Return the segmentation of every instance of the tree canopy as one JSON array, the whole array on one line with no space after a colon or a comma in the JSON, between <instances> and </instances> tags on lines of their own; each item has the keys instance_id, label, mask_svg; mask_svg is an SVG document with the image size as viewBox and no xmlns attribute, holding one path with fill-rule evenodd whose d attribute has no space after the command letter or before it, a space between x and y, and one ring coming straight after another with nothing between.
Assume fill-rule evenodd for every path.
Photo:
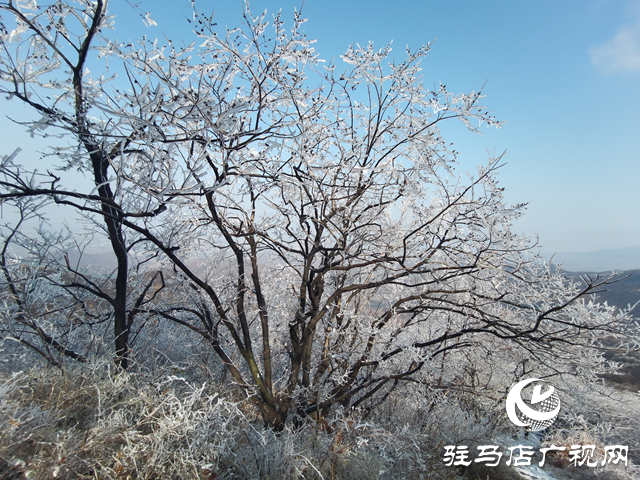
<instances>
[{"instance_id":1,"label":"tree canopy","mask_svg":"<svg viewBox=\"0 0 640 480\"><path fill-rule=\"evenodd\" d=\"M23 218L38 217L42 203L57 203L83 215L95 236L106 236L117 267L104 277L93 275L69 259L70 249L82 250L83 241L71 232L66 242L43 232L37 239L25 233L21 222L5 224L1 266L10 298L4 304L3 332L58 363L65 357L84 361L96 348L81 332L112 324L115 357L121 368L128 368L136 339L151 321L162 321L167 329L186 329L207 342L240 392L253 402L266 423L280 430L291 416L320 418L339 406L369 412L395 392L418 385L434 388L479 390L493 383L498 374L514 379L529 373L594 375L602 361L595 344L602 335L618 335L627 315L585 300L612 279L589 278L585 287L572 283L533 254L534 241L511 233L512 221L523 213L524 205L507 205L495 178L503 157L489 158L473 177L457 177L454 151L439 130L443 122L462 121L471 131L500 124L482 104L482 91L454 95L443 83L428 88L420 72L431 45L393 56L391 47L351 46L337 60L321 61L303 32L304 19L298 11L289 30L279 16L253 15L246 2L240 28L219 29L213 18L193 10L194 40L185 46L175 38L116 41L109 29L117 29L104 0L38 4L34 1L1 2L0 93L31 108L37 116L25 126L35 135L63 135L69 146L52 148L37 173L18 164L19 155L7 154L0 165L0 199L18 209ZM54 166L82 171L92 181L85 186L70 184ZM31 266L12 260L9 248L16 243L30 251ZM47 299L31 295L37 286Z\"/></svg>"}]
</instances>

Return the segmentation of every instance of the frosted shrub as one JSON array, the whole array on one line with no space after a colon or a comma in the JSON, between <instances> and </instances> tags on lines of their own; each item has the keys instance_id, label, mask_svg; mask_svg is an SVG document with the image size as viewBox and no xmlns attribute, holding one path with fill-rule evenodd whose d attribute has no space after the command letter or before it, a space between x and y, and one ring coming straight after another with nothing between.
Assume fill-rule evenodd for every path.
<instances>
[{"instance_id":1,"label":"frosted shrub","mask_svg":"<svg viewBox=\"0 0 640 480\"><path fill-rule=\"evenodd\" d=\"M373 423L358 420L358 411L351 415L342 414L321 423L310 421L296 427L290 426L279 433L267 428L249 403L228 401L223 392L207 384L196 386L167 373L162 381L150 380L141 373L115 373L104 365L91 364L62 371L42 370L18 373L5 380L0 389L0 422L10 426L0 436L0 456L23 469L30 478L114 478L166 479L259 478L397 478L398 473L407 478L418 478L427 472L447 474L438 464L435 437L418 432L408 425L389 430Z\"/></svg>"}]
</instances>

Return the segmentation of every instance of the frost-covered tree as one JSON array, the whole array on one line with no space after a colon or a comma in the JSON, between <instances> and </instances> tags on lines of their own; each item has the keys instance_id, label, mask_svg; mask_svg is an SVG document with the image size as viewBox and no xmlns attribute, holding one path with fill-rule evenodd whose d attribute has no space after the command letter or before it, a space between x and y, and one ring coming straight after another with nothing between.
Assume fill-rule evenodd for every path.
<instances>
[{"instance_id":1,"label":"frost-covered tree","mask_svg":"<svg viewBox=\"0 0 640 480\"><path fill-rule=\"evenodd\" d=\"M509 228L525 207L507 205L494 177L502 159L492 158L465 182L454 175L456 153L440 134L441 122L461 120L470 130L500 125L481 103L481 92L453 95L442 83L430 89L423 82L420 66L430 49L428 45L393 59L390 48L350 47L338 61L322 62L302 30L304 20L297 11L290 31L279 16L252 15L246 3L241 28L221 31L212 19L193 10L194 42L180 48L176 39L118 42L106 29L114 27L103 0L36 5L36 1L3 2L0 92L34 108L42 117L28 125L34 134L61 133L74 140L71 147L52 152L67 165L91 175L95 183L87 192L65 186L56 174L36 178L10 164L3 165L2 199L43 196L102 220L118 264L112 301L117 356L125 367L131 312L163 318L197 333L211 345L238 387L254 404L268 424L280 430L291 413L318 419L339 406L367 411L408 385L471 389L489 385L494 368L490 355L513 360L512 378L535 371L549 375L580 372L599 358L583 354L604 333L615 334L624 317L582 300L608 281L590 280L582 289L540 263L531 252L532 241L514 235ZM134 301L126 297L132 278L127 261L132 251L153 260L171 286L170 294L150 300L157 288L153 283Z\"/></svg>"},{"instance_id":2,"label":"frost-covered tree","mask_svg":"<svg viewBox=\"0 0 640 480\"><path fill-rule=\"evenodd\" d=\"M106 15L106 3L100 0L96 2L56 2L42 7L34 1L1 2L0 9L4 14L0 21L0 33L2 37L1 76L3 93L16 98L34 109L42 117L28 126L33 133L56 127L74 138L74 145L67 150L58 151L58 157L64 160L67 168L80 168L89 174L95 185L95 195L101 199L95 208L103 212L103 220L118 267L114 284L116 289L110 299L113 310L116 353L120 363L126 368L128 351L127 298L128 254L121 223L122 211L117 194L109 180L110 164L117 155L118 141L102 136L105 128L96 125L92 117L93 99L99 96L103 80L97 81L90 76L87 67L89 54L94 56L94 44L109 21ZM51 188L56 189L54 177Z\"/></svg>"},{"instance_id":3,"label":"frost-covered tree","mask_svg":"<svg viewBox=\"0 0 640 480\"><path fill-rule=\"evenodd\" d=\"M8 222L0 226L1 237L0 254L1 285L3 290L0 310L2 317L0 324L0 334L3 341L14 341L36 352L53 365L60 366L65 356L84 363L87 357L70 346L75 343L73 337L79 334L78 320L84 316L77 313L82 310L82 300L65 295L64 290L48 279L53 280L46 264L46 255L41 245L23 232L23 225L31 221L44 221L38 211L43 199L21 198L16 200L13 206L18 211L14 223ZM29 260L12 255L13 246L21 247L26 253L35 250L37 255L28 255ZM60 237L56 237L47 242L47 247L52 247ZM60 272L56 271L54 276L58 276Z\"/></svg>"}]
</instances>

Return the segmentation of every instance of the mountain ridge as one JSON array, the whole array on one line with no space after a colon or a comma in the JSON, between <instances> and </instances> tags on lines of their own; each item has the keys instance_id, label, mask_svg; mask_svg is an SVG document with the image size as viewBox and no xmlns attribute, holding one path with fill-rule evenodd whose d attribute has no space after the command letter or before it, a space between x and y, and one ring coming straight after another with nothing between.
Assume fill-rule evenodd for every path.
<instances>
[{"instance_id":1,"label":"mountain ridge","mask_svg":"<svg viewBox=\"0 0 640 480\"><path fill-rule=\"evenodd\" d=\"M553 253L546 251L541 252L541 256L546 260L552 263L563 266L563 270L574 272L601 272L617 270L622 271L636 270L640 269L640 245L616 249L605 249L586 252L559 252Z\"/></svg>"}]
</instances>

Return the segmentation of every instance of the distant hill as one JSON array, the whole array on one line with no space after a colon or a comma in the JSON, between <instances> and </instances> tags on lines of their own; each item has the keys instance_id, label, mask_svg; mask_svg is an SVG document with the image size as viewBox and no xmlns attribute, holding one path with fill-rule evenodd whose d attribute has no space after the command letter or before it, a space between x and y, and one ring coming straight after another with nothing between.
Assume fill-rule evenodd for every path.
<instances>
[{"instance_id":1,"label":"distant hill","mask_svg":"<svg viewBox=\"0 0 640 480\"><path fill-rule=\"evenodd\" d=\"M626 271L640 269L640 246L636 246L618 249L610 249L585 252L559 252L554 254L545 251L542 255L545 260L549 261L553 255L553 263L558 264L562 264L564 270L575 272L602 272L615 270Z\"/></svg>"},{"instance_id":2,"label":"distant hill","mask_svg":"<svg viewBox=\"0 0 640 480\"><path fill-rule=\"evenodd\" d=\"M607 301L608 305L613 305L619 308L625 308L629 305L632 305L640 301L640 269L621 272L621 276L628 276L628 278L607 286L607 291L597 294L598 301L602 302ZM593 272L575 272L563 271L568 276L577 280L582 275L588 273L593 276ZM640 304L634 310L634 316L640 316ZM608 275L606 273L600 275Z\"/></svg>"},{"instance_id":3,"label":"distant hill","mask_svg":"<svg viewBox=\"0 0 640 480\"><path fill-rule=\"evenodd\" d=\"M629 274L629 278L608 286L607 292L598 293L598 300L602 302L607 301L609 305L613 305L619 308L625 308L629 304L633 305L640 300L640 247L630 247L616 250L604 250L582 253L557 253L553 260L555 264L563 263L563 270L566 275L577 280L581 275L598 273L602 276L608 275L612 270L620 271L622 277ZM101 269L113 269L117 266L111 251L98 252L83 254L81 265ZM72 253L70 257L72 262L78 261L78 255ZM640 316L640 304L634 311L635 316ZM552 255L542 255L547 261ZM199 261L207 260L203 257ZM191 261L198 261L198 258Z\"/></svg>"},{"instance_id":4,"label":"distant hill","mask_svg":"<svg viewBox=\"0 0 640 480\"><path fill-rule=\"evenodd\" d=\"M604 277L614 271L624 276L628 274L629 278L608 286L606 291L598 294L598 300L620 308L626 308L629 304L633 305L640 300L640 246L635 246L618 249L609 249L586 252L560 252L553 254L544 251L541 256L548 261L552 260L553 264L560 265L567 276L577 279L584 274L589 274L593 275L597 273ZM640 305L634 311L635 316L640 316Z\"/></svg>"}]
</instances>

